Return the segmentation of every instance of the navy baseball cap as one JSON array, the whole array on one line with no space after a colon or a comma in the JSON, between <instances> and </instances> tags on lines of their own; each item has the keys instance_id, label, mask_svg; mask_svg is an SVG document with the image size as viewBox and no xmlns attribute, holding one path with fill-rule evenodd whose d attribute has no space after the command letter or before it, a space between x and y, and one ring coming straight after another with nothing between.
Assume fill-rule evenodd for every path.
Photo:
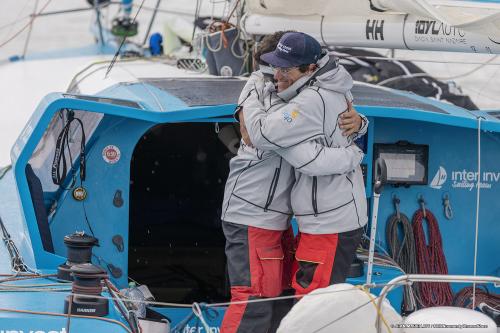
<instances>
[{"instance_id":1,"label":"navy baseball cap","mask_svg":"<svg viewBox=\"0 0 500 333\"><path fill-rule=\"evenodd\" d=\"M321 47L318 41L312 37L304 33L298 32L288 32L283 35L274 51L261 55L260 59L272 66L286 68L309 64L313 64L317 62L321 55Z\"/></svg>"}]
</instances>

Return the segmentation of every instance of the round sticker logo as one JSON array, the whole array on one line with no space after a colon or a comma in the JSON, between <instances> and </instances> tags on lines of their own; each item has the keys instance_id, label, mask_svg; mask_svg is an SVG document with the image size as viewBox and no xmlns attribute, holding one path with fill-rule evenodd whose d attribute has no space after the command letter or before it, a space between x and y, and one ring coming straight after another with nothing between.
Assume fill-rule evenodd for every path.
<instances>
[{"instance_id":1,"label":"round sticker logo","mask_svg":"<svg viewBox=\"0 0 500 333\"><path fill-rule=\"evenodd\" d=\"M102 154L104 161L110 164L114 164L118 162L120 159L121 153L118 147L114 145L108 145L103 149Z\"/></svg>"}]
</instances>

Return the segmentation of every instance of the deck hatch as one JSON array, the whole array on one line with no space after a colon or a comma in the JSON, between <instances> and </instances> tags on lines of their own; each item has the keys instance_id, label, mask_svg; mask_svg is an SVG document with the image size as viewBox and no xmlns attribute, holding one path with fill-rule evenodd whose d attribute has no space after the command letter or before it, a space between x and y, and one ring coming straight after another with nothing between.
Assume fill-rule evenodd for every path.
<instances>
[{"instance_id":1,"label":"deck hatch","mask_svg":"<svg viewBox=\"0 0 500 333\"><path fill-rule=\"evenodd\" d=\"M180 99L189 106L208 106L228 104L236 104L239 96L247 81L234 78L184 78L162 79L141 79L141 82L148 84L167 92L175 96Z\"/></svg>"},{"instance_id":2,"label":"deck hatch","mask_svg":"<svg viewBox=\"0 0 500 333\"><path fill-rule=\"evenodd\" d=\"M162 79L151 79L145 78L140 81L149 84L179 98L189 106L199 106L229 104L237 103L238 98L246 82L246 81L234 78L184 78ZM365 105L387 107L395 107L420 110L444 114L449 114L446 111L434 105L417 100L394 92L365 85L355 85L352 90L354 96L356 105Z\"/></svg>"},{"instance_id":3,"label":"deck hatch","mask_svg":"<svg viewBox=\"0 0 500 333\"><path fill-rule=\"evenodd\" d=\"M111 104L138 109L143 109L143 107L138 103L133 101L113 98L104 97L92 96L79 95L69 94L63 94L63 97L68 98L79 99L94 102L102 103Z\"/></svg>"},{"instance_id":4,"label":"deck hatch","mask_svg":"<svg viewBox=\"0 0 500 333\"><path fill-rule=\"evenodd\" d=\"M386 107L396 107L410 109L415 109L444 114L448 114L448 112L429 103L424 103L406 96L383 89L380 89L376 87L372 87L365 85L355 85L352 90L354 97L354 104L359 105L379 106Z\"/></svg>"},{"instance_id":5,"label":"deck hatch","mask_svg":"<svg viewBox=\"0 0 500 333\"><path fill-rule=\"evenodd\" d=\"M495 117L495 118L500 120L500 111L492 111L487 113L489 114L489 115L493 117Z\"/></svg>"}]
</instances>

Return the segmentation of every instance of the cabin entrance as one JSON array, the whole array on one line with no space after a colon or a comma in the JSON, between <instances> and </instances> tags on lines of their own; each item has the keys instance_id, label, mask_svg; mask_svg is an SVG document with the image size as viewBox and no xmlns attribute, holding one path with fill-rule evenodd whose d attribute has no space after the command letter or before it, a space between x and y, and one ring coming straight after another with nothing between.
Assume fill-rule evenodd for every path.
<instances>
[{"instance_id":1,"label":"cabin entrance","mask_svg":"<svg viewBox=\"0 0 500 333\"><path fill-rule=\"evenodd\" d=\"M229 160L233 155L223 142L238 142L238 133L236 125L226 123L222 128L226 127L225 138L221 138L218 123L174 123L155 126L146 133L137 144L131 160L130 189L130 209L128 273L131 278L142 284L146 284L159 301L184 303L199 302L217 302L229 300L229 288L227 278L224 248L225 242L220 219L224 188L229 169Z\"/></svg>"}]
</instances>

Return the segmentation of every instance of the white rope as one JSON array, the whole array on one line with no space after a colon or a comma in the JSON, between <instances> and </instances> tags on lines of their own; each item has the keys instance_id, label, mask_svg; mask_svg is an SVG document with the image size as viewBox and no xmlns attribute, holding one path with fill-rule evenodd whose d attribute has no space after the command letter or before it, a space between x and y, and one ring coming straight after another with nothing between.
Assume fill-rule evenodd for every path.
<instances>
[{"instance_id":1,"label":"white rope","mask_svg":"<svg viewBox=\"0 0 500 333\"><path fill-rule=\"evenodd\" d=\"M208 325L203 316L203 314L200 305L196 302L195 301L192 305L192 309L193 313L201 322L205 330L205 332L211 332L209 325Z\"/></svg>"},{"instance_id":2,"label":"white rope","mask_svg":"<svg viewBox=\"0 0 500 333\"><path fill-rule=\"evenodd\" d=\"M494 60L498 58L498 55L496 55L494 56L485 62L467 72L463 73L454 76L439 78L442 80L452 80L464 77L474 73L480 69L491 63Z\"/></svg>"},{"instance_id":3,"label":"white rope","mask_svg":"<svg viewBox=\"0 0 500 333\"><path fill-rule=\"evenodd\" d=\"M222 37L223 31L221 31L211 34L207 33L203 35L202 36L204 43L204 44L208 50L214 53L215 53L221 50L223 45ZM209 36L212 35L216 35L214 34L219 33L219 43L217 47L212 47L211 43L209 40Z\"/></svg>"},{"instance_id":4,"label":"white rope","mask_svg":"<svg viewBox=\"0 0 500 333\"><path fill-rule=\"evenodd\" d=\"M395 76L379 82L375 85L380 85L382 86L390 82L403 78L425 77L433 77L428 73L415 73L411 74L408 74Z\"/></svg>"},{"instance_id":5,"label":"white rope","mask_svg":"<svg viewBox=\"0 0 500 333\"><path fill-rule=\"evenodd\" d=\"M477 272L477 265L478 243L478 238L479 216L480 200L481 178L481 123L482 117L478 117L477 147L478 151L477 156L477 180L476 184L477 188L476 205L476 217L475 234L474 257L474 264L473 275L476 276ZM473 283L472 305L472 309L476 308L475 307L476 295L476 283Z\"/></svg>"},{"instance_id":6,"label":"white rope","mask_svg":"<svg viewBox=\"0 0 500 333\"><path fill-rule=\"evenodd\" d=\"M345 292L356 290L358 290L358 287L354 286L352 288L340 290L333 290L317 291L313 294L282 296L274 297L270 298L252 299L240 301L206 304L205 307L221 307L228 306L232 304L243 304L267 302L289 299L293 299L301 297L308 297ZM122 297L102 296L94 295L91 297L95 298L112 300L123 301L133 303L157 306L188 308L193 308L193 304L160 302L152 301L130 299L125 297L121 298ZM14 287L4 288L0 288L0 292L4 291L7 292L28 291L54 293L60 293L65 286L60 289L52 288L20 288L18 289ZM380 284L373 284L369 287L376 288L380 288L391 284L386 283L382 283ZM70 293L66 294L79 297L88 297L88 295L77 293Z\"/></svg>"}]
</instances>

